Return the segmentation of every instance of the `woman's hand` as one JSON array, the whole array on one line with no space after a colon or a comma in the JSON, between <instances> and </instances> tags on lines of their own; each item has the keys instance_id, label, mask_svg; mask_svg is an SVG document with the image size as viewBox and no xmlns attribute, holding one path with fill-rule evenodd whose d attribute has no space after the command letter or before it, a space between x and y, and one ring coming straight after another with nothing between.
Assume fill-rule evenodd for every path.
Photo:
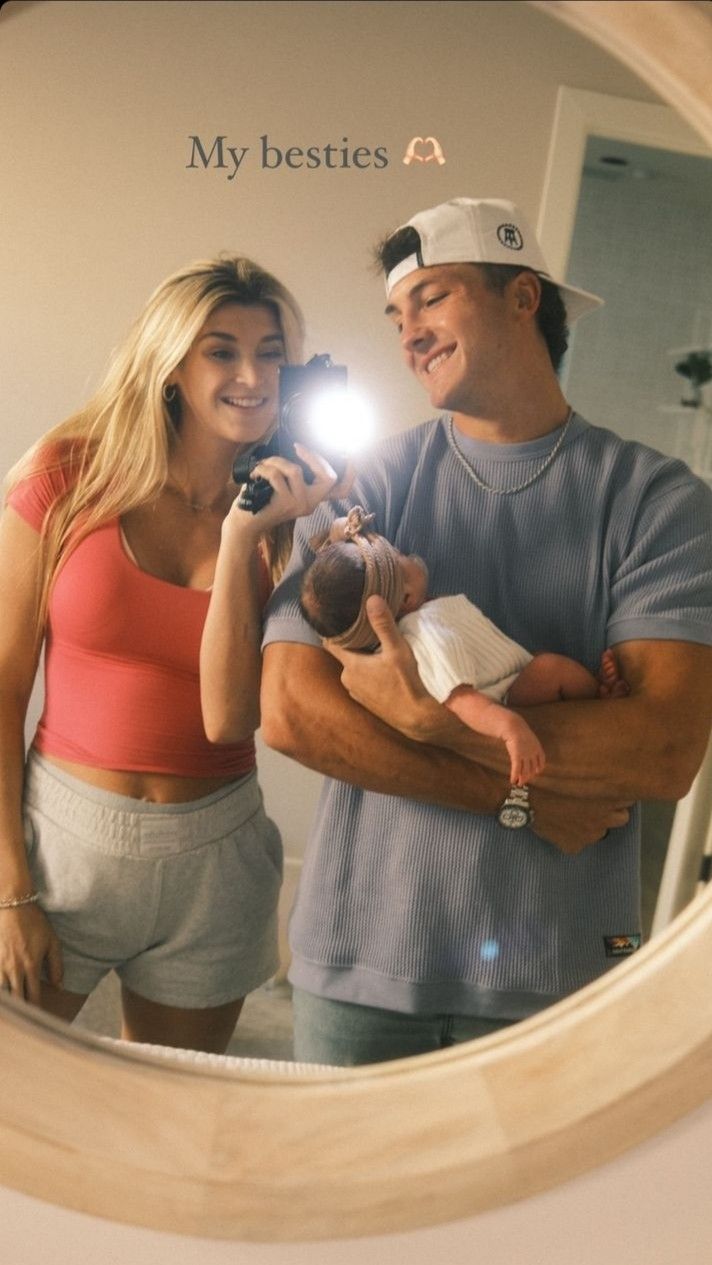
<instances>
[{"instance_id":1,"label":"woman's hand","mask_svg":"<svg viewBox=\"0 0 712 1265\"><path fill-rule=\"evenodd\" d=\"M265 506L256 513L243 509L235 501L227 518L228 530L237 529L240 533L258 537L282 523L290 522L299 517L310 515L319 503L327 498L339 499L347 494L353 481L354 472L348 467L341 481L327 460L298 444L294 444L296 453L314 475L313 483L306 483L301 465L280 456L267 457L254 468L251 477L264 479L272 488L272 496Z\"/></svg>"},{"instance_id":2,"label":"woman's hand","mask_svg":"<svg viewBox=\"0 0 712 1265\"><path fill-rule=\"evenodd\" d=\"M60 943L44 913L34 904L7 909L0 909L0 988L14 996L40 1005L41 989L40 985L43 962L47 962L47 978L52 985L60 987L62 983L62 953Z\"/></svg>"}]
</instances>

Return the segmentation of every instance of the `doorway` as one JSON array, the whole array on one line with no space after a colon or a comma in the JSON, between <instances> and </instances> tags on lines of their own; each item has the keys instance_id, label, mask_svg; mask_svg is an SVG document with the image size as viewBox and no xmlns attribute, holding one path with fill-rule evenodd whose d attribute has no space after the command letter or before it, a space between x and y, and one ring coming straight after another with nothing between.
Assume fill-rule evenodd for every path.
<instances>
[{"instance_id":1,"label":"doorway","mask_svg":"<svg viewBox=\"0 0 712 1265\"><path fill-rule=\"evenodd\" d=\"M712 354L712 155L700 139L668 108L560 87L537 232L552 275L605 297L605 307L589 316L573 334L562 373L562 387L588 421L681 458L712 485L712 420L682 401L687 383L676 369L694 351ZM712 746L689 795L677 805L657 800L643 805L643 922L646 935L658 933L680 910L697 890L701 859L709 845L712 808Z\"/></svg>"}]
</instances>

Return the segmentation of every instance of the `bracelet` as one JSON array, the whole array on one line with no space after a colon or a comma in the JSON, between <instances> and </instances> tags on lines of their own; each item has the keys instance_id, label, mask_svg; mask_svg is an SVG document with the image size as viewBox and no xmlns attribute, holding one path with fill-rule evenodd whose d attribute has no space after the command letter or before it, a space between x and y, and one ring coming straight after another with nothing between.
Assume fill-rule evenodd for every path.
<instances>
[{"instance_id":1,"label":"bracelet","mask_svg":"<svg viewBox=\"0 0 712 1265\"><path fill-rule=\"evenodd\" d=\"M19 907L30 904L36 903L40 898L38 892L31 892L22 896L0 901L0 909L9 909Z\"/></svg>"}]
</instances>

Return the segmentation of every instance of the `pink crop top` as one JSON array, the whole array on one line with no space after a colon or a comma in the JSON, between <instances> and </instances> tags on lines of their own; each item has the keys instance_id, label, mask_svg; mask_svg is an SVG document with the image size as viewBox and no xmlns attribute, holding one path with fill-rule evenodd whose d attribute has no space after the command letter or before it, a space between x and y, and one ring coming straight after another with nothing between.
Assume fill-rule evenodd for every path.
<instances>
[{"instance_id":1,"label":"pink crop top","mask_svg":"<svg viewBox=\"0 0 712 1265\"><path fill-rule=\"evenodd\" d=\"M150 771L193 777L243 776L255 766L254 740L216 746L207 740L202 721L199 684L199 649L210 593L179 586L145 573L125 552L119 520L115 518L83 539L58 572L51 592L45 650L45 704L33 744L38 751L87 766L135 771ZM7 503L38 532L52 503L68 486L68 465L34 472L11 492ZM265 564L261 564L265 601L270 587Z\"/></svg>"}]
</instances>

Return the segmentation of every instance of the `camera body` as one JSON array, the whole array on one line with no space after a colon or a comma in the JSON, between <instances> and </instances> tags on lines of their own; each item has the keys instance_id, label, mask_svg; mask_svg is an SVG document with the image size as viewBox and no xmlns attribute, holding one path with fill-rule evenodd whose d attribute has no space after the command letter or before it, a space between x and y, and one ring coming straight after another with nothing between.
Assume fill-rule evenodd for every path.
<instances>
[{"instance_id":1,"label":"camera body","mask_svg":"<svg viewBox=\"0 0 712 1265\"><path fill-rule=\"evenodd\" d=\"M256 513L270 501L273 489L266 480L252 477L252 471L264 458L279 455L299 465L303 469L305 482L310 483L315 479L312 471L297 456L294 446L296 442L316 451L314 439L310 429L309 416L315 400L326 392L345 391L348 371L345 366L334 364L328 354L316 355L304 365L282 365L279 370L279 412L277 428L268 441L255 447L250 453L237 456L233 466L233 481L243 485L238 500L238 506ZM340 478L347 464L344 453L336 448L332 450L321 441L317 449L330 463Z\"/></svg>"}]
</instances>

